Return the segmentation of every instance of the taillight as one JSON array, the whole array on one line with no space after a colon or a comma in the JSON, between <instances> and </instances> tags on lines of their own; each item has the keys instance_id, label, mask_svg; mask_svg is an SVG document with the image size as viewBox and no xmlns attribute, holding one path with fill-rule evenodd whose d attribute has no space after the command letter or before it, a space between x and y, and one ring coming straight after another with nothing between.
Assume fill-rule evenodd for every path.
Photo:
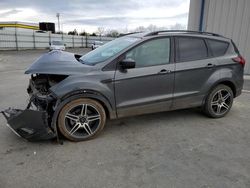
<instances>
[{"instance_id":1,"label":"taillight","mask_svg":"<svg viewBox=\"0 0 250 188\"><path fill-rule=\"evenodd\" d=\"M241 56L237 56L239 57L232 58L232 60L238 63L240 63L244 68L246 61L245 63L245 59Z\"/></svg>"}]
</instances>

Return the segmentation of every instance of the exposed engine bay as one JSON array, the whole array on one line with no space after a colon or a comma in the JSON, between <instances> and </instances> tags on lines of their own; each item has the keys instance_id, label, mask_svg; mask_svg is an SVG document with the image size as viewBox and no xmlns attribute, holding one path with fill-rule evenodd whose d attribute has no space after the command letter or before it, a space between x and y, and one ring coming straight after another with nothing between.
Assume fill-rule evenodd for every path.
<instances>
[{"instance_id":1,"label":"exposed engine bay","mask_svg":"<svg viewBox=\"0 0 250 188\"><path fill-rule=\"evenodd\" d=\"M68 76L62 75L55 75L37 74L32 74L31 77L29 85L27 90L29 94L39 93L42 95L46 95L49 94L49 88L53 86L67 77Z\"/></svg>"},{"instance_id":2,"label":"exposed engine bay","mask_svg":"<svg viewBox=\"0 0 250 188\"><path fill-rule=\"evenodd\" d=\"M56 102L57 100L52 95L49 88L64 80L67 76L63 75L56 75L36 74L32 74L28 86L27 91L30 97L28 104L25 110L15 109L10 108L2 112L8 122L8 126L19 136L31 141L45 140L53 138L57 136L57 131L52 126L52 120L55 108Z\"/></svg>"},{"instance_id":3,"label":"exposed engine bay","mask_svg":"<svg viewBox=\"0 0 250 188\"><path fill-rule=\"evenodd\" d=\"M36 74L32 74L29 83L29 87L28 85L27 91L30 96L30 100L31 104L35 105L36 108L40 110L48 110L48 108L52 106L48 106L50 105L54 105L50 103L53 101L53 98L50 91L49 92L49 88L55 85L65 79L68 76L62 75L56 75Z\"/></svg>"},{"instance_id":4,"label":"exposed engine bay","mask_svg":"<svg viewBox=\"0 0 250 188\"><path fill-rule=\"evenodd\" d=\"M79 59L82 56L68 52L58 50L54 50L44 54L35 61L25 72L25 74L29 74L31 75L28 86L27 91L29 95L29 101L26 108L24 109L9 108L1 112L7 120L7 126L14 132L19 136L24 138L29 141L47 140L53 138L57 137L58 138L56 122L58 113L60 109L56 108L60 105L61 100L57 95L49 90L58 84L69 77L69 76L83 74L89 71L93 67L82 64Z\"/></svg>"}]
</instances>

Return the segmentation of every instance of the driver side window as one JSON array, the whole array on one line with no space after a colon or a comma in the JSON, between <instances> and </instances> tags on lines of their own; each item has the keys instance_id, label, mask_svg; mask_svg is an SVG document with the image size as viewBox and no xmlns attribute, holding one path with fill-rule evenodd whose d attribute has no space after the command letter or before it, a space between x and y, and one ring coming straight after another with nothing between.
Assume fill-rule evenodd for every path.
<instances>
[{"instance_id":1,"label":"driver side window","mask_svg":"<svg viewBox=\"0 0 250 188\"><path fill-rule=\"evenodd\" d=\"M131 50L127 52L125 58L127 59L131 59L135 60L136 64L136 68L140 67L144 67L158 65L165 64L169 63L170 59L170 39L168 38L158 38L160 39L156 39L145 42L136 47Z\"/></svg>"}]
</instances>

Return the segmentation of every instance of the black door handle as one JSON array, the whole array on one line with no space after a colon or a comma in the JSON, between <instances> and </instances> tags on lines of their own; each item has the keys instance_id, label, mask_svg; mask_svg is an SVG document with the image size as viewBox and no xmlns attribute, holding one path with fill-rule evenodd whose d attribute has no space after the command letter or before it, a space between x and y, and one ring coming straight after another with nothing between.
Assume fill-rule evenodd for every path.
<instances>
[{"instance_id":1,"label":"black door handle","mask_svg":"<svg viewBox=\"0 0 250 188\"><path fill-rule=\"evenodd\" d=\"M206 67L209 68L215 67L217 65L210 63L208 63Z\"/></svg>"},{"instance_id":2,"label":"black door handle","mask_svg":"<svg viewBox=\"0 0 250 188\"><path fill-rule=\"evenodd\" d=\"M157 73L159 74L166 74L171 73L171 70L162 69L162 70Z\"/></svg>"}]
</instances>

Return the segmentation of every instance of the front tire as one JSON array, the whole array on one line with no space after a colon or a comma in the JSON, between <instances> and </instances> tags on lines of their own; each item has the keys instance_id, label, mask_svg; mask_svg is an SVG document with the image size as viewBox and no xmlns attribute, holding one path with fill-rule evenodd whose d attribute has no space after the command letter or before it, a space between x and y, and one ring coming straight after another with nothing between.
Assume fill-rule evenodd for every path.
<instances>
[{"instance_id":1,"label":"front tire","mask_svg":"<svg viewBox=\"0 0 250 188\"><path fill-rule=\"evenodd\" d=\"M82 141L94 138L104 127L106 122L106 116L105 111L102 105L98 102L94 100L87 98L80 98L78 99L74 99L65 104L62 108L59 114L58 119L58 127L63 136L72 141Z\"/></svg>"},{"instance_id":2,"label":"front tire","mask_svg":"<svg viewBox=\"0 0 250 188\"><path fill-rule=\"evenodd\" d=\"M205 103L203 107L203 110L207 116L214 118L220 118L225 116L230 110L232 106L234 96L231 88L225 85L221 84L221 85L216 86L209 94L206 99Z\"/></svg>"}]
</instances>

